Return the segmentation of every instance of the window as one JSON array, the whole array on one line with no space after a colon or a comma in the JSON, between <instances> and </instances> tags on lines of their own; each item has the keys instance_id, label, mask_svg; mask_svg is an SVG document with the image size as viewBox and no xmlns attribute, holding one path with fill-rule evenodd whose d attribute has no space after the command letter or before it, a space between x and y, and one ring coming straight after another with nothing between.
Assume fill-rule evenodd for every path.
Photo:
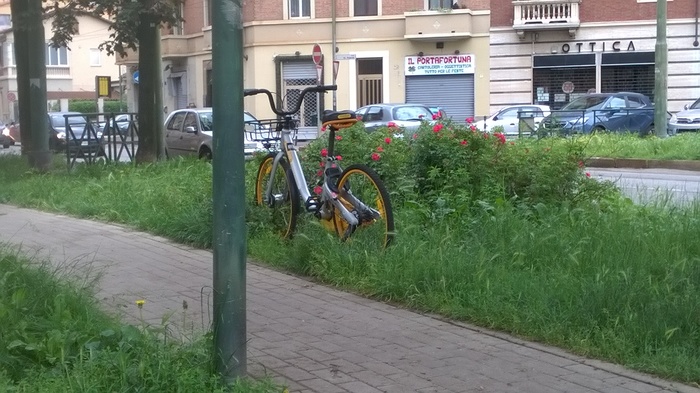
<instances>
[{"instance_id":1,"label":"window","mask_svg":"<svg viewBox=\"0 0 700 393\"><path fill-rule=\"evenodd\" d=\"M174 115L170 121L167 126L167 130L170 131L181 131L182 126L186 113L187 112L179 112Z\"/></svg>"},{"instance_id":2,"label":"window","mask_svg":"<svg viewBox=\"0 0 700 393\"><path fill-rule=\"evenodd\" d=\"M355 16L376 16L380 14L378 12L379 8L379 4L378 4L380 0L354 0L353 9L354 13L352 14Z\"/></svg>"},{"instance_id":3,"label":"window","mask_svg":"<svg viewBox=\"0 0 700 393\"><path fill-rule=\"evenodd\" d=\"M428 0L428 9L431 10L449 9L452 8L453 4L453 0Z\"/></svg>"},{"instance_id":4,"label":"window","mask_svg":"<svg viewBox=\"0 0 700 393\"><path fill-rule=\"evenodd\" d=\"M100 66L101 64L101 51L98 49L94 48L89 50L90 61L90 65L93 66Z\"/></svg>"},{"instance_id":5,"label":"window","mask_svg":"<svg viewBox=\"0 0 700 393\"><path fill-rule=\"evenodd\" d=\"M311 0L289 0L289 10L288 10L290 18L294 18L311 17Z\"/></svg>"},{"instance_id":6,"label":"window","mask_svg":"<svg viewBox=\"0 0 700 393\"><path fill-rule=\"evenodd\" d=\"M212 0L205 0L204 3L204 15L205 19L204 22L204 26L212 26Z\"/></svg>"},{"instance_id":7,"label":"window","mask_svg":"<svg viewBox=\"0 0 700 393\"><path fill-rule=\"evenodd\" d=\"M50 45L47 45L46 64L48 66L68 66L67 53L67 48L63 47L55 48Z\"/></svg>"}]
</instances>

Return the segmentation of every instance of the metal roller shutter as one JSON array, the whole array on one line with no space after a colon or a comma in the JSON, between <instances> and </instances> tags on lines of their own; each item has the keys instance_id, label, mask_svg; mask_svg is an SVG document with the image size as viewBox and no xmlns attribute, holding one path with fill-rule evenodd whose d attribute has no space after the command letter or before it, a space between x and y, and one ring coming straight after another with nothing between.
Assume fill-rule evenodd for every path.
<instances>
[{"instance_id":1,"label":"metal roller shutter","mask_svg":"<svg viewBox=\"0 0 700 393\"><path fill-rule=\"evenodd\" d=\"M474 116L474 77L472 73L465 75L418 76L410 76L406 77L406 103L418 103L433 106L438 106L444 109L447 114L457 123L465 123L465 119Z\"/></svg>"},{"instance_id":2,"label":"metal roller shutter","mask_svg":"<svg viewBox=\"0 0 700 393\"><path fill-rule=\"evenodd\" d=\"M300 93L303 88L317 85L317 77L316 66L310 61L307 60L303 61L286 61L281 63L283 84L282 88L284 100L285 109L289 110L297 103L300 98ZM307 94L299 113L299 125L297 135L298 140L304 140L315 139L318 134L318 119L319 103L317 94Z\"/></svg>"}]
</instances>

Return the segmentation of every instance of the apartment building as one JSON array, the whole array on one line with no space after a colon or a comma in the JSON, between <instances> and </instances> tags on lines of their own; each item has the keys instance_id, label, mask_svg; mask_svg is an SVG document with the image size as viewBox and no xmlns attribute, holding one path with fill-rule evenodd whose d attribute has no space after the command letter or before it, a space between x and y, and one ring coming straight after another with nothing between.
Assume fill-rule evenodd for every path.
<instances>
[{"instance_id":1,"label":"apartment building","mask_svg":"<svg viewBox=\"0 0 700 393\"><path fill-rule=\"evenodd\" d=\"M457 120L488 111L490 13L487 0L460 0L459 8L453 8L453 0L287 0L257 1L243 0L244 38L244 88L266 88L276 92L288 103L296 101L300 90L307 86L316 85L319 73L322 84L333 84L334 63L332 41L335 28L337 54L336 105L338 109L355 109L363 105L381 102L418 102L442 107ZM181 10L185 22L166 31L162 38L164 101L168 111L189 105L210 106L213 89L211 55L211 0L185 0ZM333 96L328 94L317 103L315 99L307 100L302 108L300 132L317 133L317 110L332 108ZM264 97L246 98L245 108L261 119L273 116ZM312 59L312 48L318 42L323 52L322 69L318 70ZM137 54L130 54L122 63L130 65L132 76L137 73ZM139 85L135 83L128 100L134 103ZM331 1L335 1L336 16L331 15Z\"/></svg>"},{"instance_id":2,"label":"apartment building","mask_svg":"<svg viewBox=\"0 0 700 393\"><path fill-rule=\"evenodd\" d=\"M583 93L594 92L634 91L653 97L655 76L656 0L491 0L490 101L492 111L506 105L532 103L549 105L556 110ZM700 51L698 45L698 2L694 0L668 0L667 40L668 44L668 107L673 113L700 96Z\"/></svg>"},{"instance_id":3,"label":"apartment building","mask_svg":"<svg viewBox=\"0 0 700 393\"><path fill-rule=\"evenodd\" d=\"M115 59L99 49L99 45L108 38L108 21L88 15L80 15L70 47L52 48L47 41L46 54L47 95L50 106L58 106L63 110L68 110L68 99L96 99L95 80L96 76L109 76L115 83L119 81L119 66L115 64ZM1 1L0 6L0 122L16 121L19 117L16 66L14 52L14 38L11 26L10 1ZM51 34L51 19L45 19L44 24L45 34L48 38Z\"/></svg>"}]
</instances>

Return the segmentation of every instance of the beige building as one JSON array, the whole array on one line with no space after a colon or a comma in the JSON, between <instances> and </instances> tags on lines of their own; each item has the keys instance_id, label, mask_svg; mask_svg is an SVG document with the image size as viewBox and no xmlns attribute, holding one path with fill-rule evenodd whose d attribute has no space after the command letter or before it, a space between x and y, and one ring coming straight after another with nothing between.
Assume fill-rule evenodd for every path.
<instances>
[{"instance_id":1,"label":"beige building","mask_svg":"<svg viewBox=\"0 0 700 393\"><path fill-rule=\"evenodd\" d=\"M79 16L73 41L69 44L70 48L53 48L48 45L46 54L47 96L50 109L58 107L62 110L68 110L68 99L96 99L96 76L108 76L118 84L120 66L116 65L114 56L109 56L98 48L108 37L108 21L88 15ZM4 30L0 31L0 121L8 122L18 119L17 87L16 66L14 52L14 39L11 27L6 25ZM9 22L10 11L8 2L0 5L0 23L6 15ZM51 34L51 20L47 18L44 22L45 33L48 38ZM114 92L118 94L119 88Z\"/></svg>"},{"instance_id":2,"label":"beige building","mask_svg":"<svg viewBox=\"0 0 700 393\"><path fill-rule=\"evenodd\" d=\"M303 87L316 84L320 70L322 84L332 84L334 63L332 47L333 25L336 33L337 91L335 97L337 109L355 109L364 105L382 102L418 102L442 107L459 122L472 115L488 113L489 107L489 44L490 12L485 1L463 1L463 8L452 9L452 0L337 0L335 19L331 14L331 0L278 0L261 2L244 1L244 88L266 88L276 92L288 104L294 102ZM193 104L197 106L210 106L213 86L211 57L212 39L209 0L186 0L182 7L185 23L164 32L162 39L164 102L166 112ZM302 135L316 136L318 109L333 108L333 94L327 94L320 103L308 99L302 108L300 131ZM132 54L120 62L129 66L130 74L127 91L130 108L135 108L138 85L137 54ZM259 118L273 117L265 97L246 98L245 108ZM323 52L322 69L318 70L312 59L312 48L318 42Z\"/></svg>"}]
</instances>

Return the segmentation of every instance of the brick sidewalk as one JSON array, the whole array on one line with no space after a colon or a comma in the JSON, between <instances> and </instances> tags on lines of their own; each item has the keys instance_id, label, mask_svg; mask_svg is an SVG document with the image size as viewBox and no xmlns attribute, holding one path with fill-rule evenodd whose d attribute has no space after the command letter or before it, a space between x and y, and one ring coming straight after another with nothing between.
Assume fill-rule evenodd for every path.
<instances>
[{"instance_id":1,"label":"brick sidewalk","mask_svg":"<svg viewBox=\"0 0 700 393\"><path fill-rule=\"evenodd\" d=\"M412 312L336 290L250 263L247 272L248 373L255 376L269 374L295 392L518 392L602 392L607 393L700 392L697 388L670 382L627 370L618 366L569 354L559 349L523 341L503 334ZM190 248L157 237L118 226L0 205L0 243L21 244L23 251L49 257L53 263L66 265L81 273L101 273L99 297L108 308L122 311L127 319L136 320L138 314L134 300L146 299L143 316L149 323L160 324L162 315L172 312L171 322L184 334L205 330L211 318L212 253Z\"/></svg>"}]
</instances>

